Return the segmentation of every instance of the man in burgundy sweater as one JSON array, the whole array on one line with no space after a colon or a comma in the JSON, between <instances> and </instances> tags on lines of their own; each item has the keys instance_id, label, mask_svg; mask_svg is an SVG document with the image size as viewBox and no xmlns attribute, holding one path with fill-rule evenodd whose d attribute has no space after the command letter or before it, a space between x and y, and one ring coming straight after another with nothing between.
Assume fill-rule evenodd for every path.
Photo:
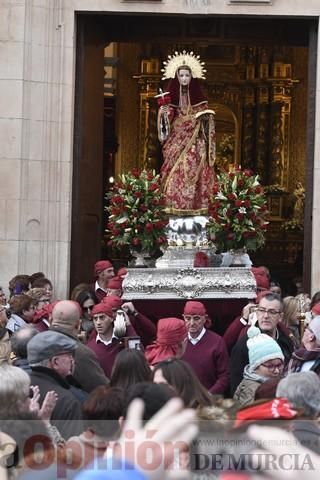
<instances>
[{"instance_id":1,"label":"man in burgundy sweater","mask_svg":"<svg viewBox=\"0 0 320 480\"><path fill-rule=\"evenodd\" d=\"M201 302L195 301L189 301L185 304L183 316L188 330L188 340L185 354L181 358L190 364L200 381L208 390L211 394L224 394L229 385L229 358L226 346L223 339L217 334L204 328L210 323L205 307Z\"/></svg>"},{"instance_id":2,"label":"man in burgundy sweater","mask_svg":"<svg viewBox=\"0 0 320 480\"><path fill-rule=\"evenodd\" d=\"M237 316L229 326L222 336L226 344L229 354L231 354L231 352L238 339L243 335L249 325L249 317L252 307L258 304L263 295L270 292L269 288L270 284L269 278L264 267L252 267L251 270L255 278L256 282L256 289L257 297L255 301L251 301L242 309L242 314Z\"/></svg>"},{"instance_id":3,"label":"man in burgundy sweater","mask_svg":"<svg viewBox=\"0 0 320 480\"><path fill-rule=\"evenodd\" d=\"M107 377L110 378L113 364L117 355L124 347L124 343L123 339L116 336L114 332L114 316L112 306L108 303L101 303L96 305L95 305L92 311L93 321L96 334L91 336L87 344L88 347L93 350L98 358L98 360ZM137 336L135 331L131 325L126 327L125 336Z\"/></svg>"},{"instance_id":4,"label":"man in burgundy sweater","mask_svg":"<svg viewBox=\"0 0 320 480\"><path fill-rule=\"evenodd\" d=\"M115 295L107 296L103 298L102 303L106 303L111 306L113 314L113 318L115 318L117 310L123 310L128 316L130 323L138 336L141 338L141 342L143 345L145 347L154 341L156 334L156 325L149 318L137 311L135 307L132 302L125 302L119 297Z\"/></svg>"},{"instance_id":5,"label":"man in burgundy sweater","mask_svg":"<svg viewBox=\"0 0 320 480\"><path fill-rule=\"evenodd\" d=\"M108 285L109 280L115 276L114 268L111 262L107 260L101 260L96 262L94 266L94 276L95 280L94 287L94 291L100 303L107 293Z\"/></svg>"}]
</instances>

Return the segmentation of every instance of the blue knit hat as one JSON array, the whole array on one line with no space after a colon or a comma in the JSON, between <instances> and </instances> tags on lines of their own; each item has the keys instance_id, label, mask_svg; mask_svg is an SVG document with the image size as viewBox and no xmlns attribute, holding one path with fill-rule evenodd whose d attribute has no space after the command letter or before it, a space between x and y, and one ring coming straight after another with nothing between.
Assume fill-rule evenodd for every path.
<instances>
[{"instance_id":1,"label":"blue knit hat","mask_svg":"<svg viewBox=\"0 0 320 480\"><path fill-rule=\"evenodd\" d=\"M276 341L273 338L266 334L261 333L259 329L253 325L249 329L247 333L248 335L247 345L248 347L249 361L250 369L253 370L260 366L261 364L270 360L277 359L284 360L284 356L280 347Z\"/></svg>"}]
</instances>

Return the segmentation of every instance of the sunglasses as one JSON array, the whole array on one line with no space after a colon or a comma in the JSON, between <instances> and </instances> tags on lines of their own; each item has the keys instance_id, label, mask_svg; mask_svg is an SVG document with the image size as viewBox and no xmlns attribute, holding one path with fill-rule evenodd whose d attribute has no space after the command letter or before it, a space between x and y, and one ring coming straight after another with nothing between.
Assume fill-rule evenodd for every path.
<instances>
[{"instance_id":1,"label":"sunglasses","mask_svg":"<svg viewBox=\"0 0 320 480\"><path fill-rule=\"evenodd\" d=\"M82 307L83 310L87 310L92 311L94 307L94 305L86 307Z\"/></svg>"}]
</instances>

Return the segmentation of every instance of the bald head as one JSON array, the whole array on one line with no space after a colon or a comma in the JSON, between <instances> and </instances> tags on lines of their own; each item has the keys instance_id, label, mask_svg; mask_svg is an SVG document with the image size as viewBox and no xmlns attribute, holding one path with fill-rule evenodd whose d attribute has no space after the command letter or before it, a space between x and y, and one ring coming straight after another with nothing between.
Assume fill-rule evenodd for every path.
<instances>
[{"instance_id":1,"label":"bald head","mask_svg":"<svg viewBox=\"0 0 320 480\"><path fill-rule=\"evenodd\" d=\"M69 300L64 300L57 303L54 308L52 314L52 321L51 326L53 329L56 328L60 330L63 330L69 333L74 333L78 332L80 323L80 316L81 312L80 307L76 302Z\"/></svg>"}]
</instances>

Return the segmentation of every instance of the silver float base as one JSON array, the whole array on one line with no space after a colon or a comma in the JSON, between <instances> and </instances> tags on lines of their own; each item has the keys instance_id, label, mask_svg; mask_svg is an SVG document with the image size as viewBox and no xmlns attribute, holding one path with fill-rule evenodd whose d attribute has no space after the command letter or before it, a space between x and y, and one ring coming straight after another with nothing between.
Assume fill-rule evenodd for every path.
<instances>
[{"instance_id":1,"label":"silver float base","mask_svg":"<svg viewBox=\"0 0 320 480\"><path fill-rule=\"evenodd\" d=\"M243 298L252 299L256 297L256 284L254 276L249 268L243 267L227 267L209 268L152 268L128 269L128 274L124 280L123 285L123 299L128 300L185 299L195 298L200 299L222 299Z\"/></svg>"}]
</instances>

